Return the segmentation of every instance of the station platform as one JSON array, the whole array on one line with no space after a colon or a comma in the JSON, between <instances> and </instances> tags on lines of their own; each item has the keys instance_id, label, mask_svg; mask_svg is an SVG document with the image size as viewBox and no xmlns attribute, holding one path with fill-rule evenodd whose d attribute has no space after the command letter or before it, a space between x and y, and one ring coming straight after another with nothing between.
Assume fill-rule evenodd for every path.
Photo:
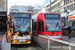
<instances>
[{"instance_id":1,"label":"station platform","mask_svg":"<svg viewBox=\"0 0 75 50\"><path fill-rule=\"evenodd\" d=\"M68 36L64 36L63 35L62 40L75 43L75 37L71 37L71 39L68 38Z\"/></svg>"},{"instance_id":2,"label":"station platform","mask_svg":"<svg viewBox=\"0 0 75 50\"><path fill-rule=\"evenodd\" d=\"M17 47L17 49L25 49L29 48L31 50L31 49L34 50L45 50L45 49L41 47L36 44L32 43L33 44L26 46L18 48L20 47ZM1 44L6 42L6 34L5 33L7 32L0 32L0 50L1 48ZM75 43L75 37L71 37L71 39L68 38L68 36L62 36L62 40L70 42ZM13 46L11 46L11 50L14 50ZM59 45L60 45L60 43L56 44ZM61 43L61 45L62 45L62 44Z\"/></svg>"}]
</instances>

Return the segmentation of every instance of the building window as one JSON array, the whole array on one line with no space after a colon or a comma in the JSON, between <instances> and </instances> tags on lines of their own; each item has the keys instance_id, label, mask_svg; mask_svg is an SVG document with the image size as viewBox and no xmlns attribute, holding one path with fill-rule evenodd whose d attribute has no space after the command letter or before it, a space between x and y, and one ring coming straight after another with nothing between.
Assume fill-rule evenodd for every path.
<instances>
[{"instance_id":1,"label":"building window","mask_svg":"<svg viewBox=\"0 0 75 50\"><path fill-rule=\"evenodd\" d=\"M60 7L59 12L61 15L61 9Z\"/></svg>"},{"instance_id":2,"label":"building window","mask_svg":"<svg viewBox=\"0 0 75 50\"><path fill-rule=\"evenodd\" d=\"M65 10L69 10L73 11L73 4L70 5L66 7L64 7L64 13L65 11Z\"/></svg>"},{"instance_id":3,"label":"building window","mask_svg":"<svg viewBox=\"0 0 75 50\"><path fill-rule=\"evenodd\" d=\"M74 11L75 9L75 2L74 4Z\"/></svg>"},{"instance_id":4,"label":"building window","mask_svg":"<svg viewBox=\"0 0 75 50\"><path fill-rule=\"evenodd\" d=\"M67 11L67 7L64 7L64 13L65 11L66 9Z\"/></svg>"},{"instance_id":5,"label":"building window","mask_svg":"<svg viewBox=\"0 0 75 50\"><path fill-rule=\"evenodd\" d=\"M67 3L67 0L64 0L64 5L68 4Z\"/></svg>"},{"instance_id":6,"label":"building window","mask_svg":"<svg viewBox=\"0 0 75 50\"><path fill-rule=\"evenodd\" d=\"M52 10L57 8L61 6L60 3L57 4L52 7Z\"/></svg>"},{"instance_id":7,"label":"building window","mask_svg":"<svg viewBox=\"0 0 75 50\"><path fill-rule=\"evenodd\" d=\"M74 2L75 0L71 0L71 2Z\"/></svg>"},{"instance_id":8,"label":"building window","mask_svg":"<svg viewBox=\"0 0 75 50\"><path fill-rule=\"evenodd\" d=\"M48 11L49 13L50 9L49 7L47 11Z\"/></svg>"},{"instance_id":9,"label":"building window","mask_svg":"<svg viewBox=\"0 0 75 50\"><path fill-rule=\"evenodd\" d=\"M58 10L53 13L59 13L59 10Z\"/></svg>"},{"instance_id":10,"label":"building window","mask_svg":"<svg viewBox=\"0 0 75 50\"><path fill-rule=\"evenodd\" d=\"M70 10L73 10L73 5L74 4L70 5Z\"/></svg>"},{"instance_id":11,"label":"building window","mask_svg":"<svg viewBox=\"0 0 75 50\"><path fill-rule=\"evenodd\" d=\"M72 24L73 27L75 27L75 21L73 21Z\"/></svg>"},{"instance_id":12,"label":"building window","mask_svg":"<svg viewBox=\"0 0 75 50\"><path fill-rule=\"evenodd\" d=\"M73 9L73 4L71 5L72 7L72 11Z\"/></svg>"},{"instance_id":13,"label":"building window","mask_svg":"<svg viewBox=\"0 0 75 50\"><path fill-rule=\"evenodd\" d=\"M68 1L71 3L71 0Z\"/></svg>"},{"instance_id":14,"label":"building window","mask_svg":"<svg viewBox=\"0 0 75 50\"><path fill-rule=\"evenodd\" d=\"M69 2L69 0L67 0L67 5Z\"/></svg>"},{"instance_id":15,"label":"building window","mask_svg":"<svg viewBox=\"0 0 75 50\"><path fill-rule=\"evenodd\" d=\"M75 1L75 0L64 0L64 5L68 4Z\"/></svg>"},{"instance_id":16,"label":"building window","mask_svg":"<svg viewBox=\"0 0 75 50\"><path fill-rule=\"evenodd\" d=\"M62 6L61 5L61 1L59 4L58 2L58 7Z\"/></svg>"},{"instance_id":17,"label":"building window","mask_svg":"<svg viewBox=\"0 0 75 50\"><path fill-rule=\"evenodd\" d=\"M55 1L50 4L55 4L53 3L57 2L57 0L53 0Z\"/></svg>"}]
</instances>

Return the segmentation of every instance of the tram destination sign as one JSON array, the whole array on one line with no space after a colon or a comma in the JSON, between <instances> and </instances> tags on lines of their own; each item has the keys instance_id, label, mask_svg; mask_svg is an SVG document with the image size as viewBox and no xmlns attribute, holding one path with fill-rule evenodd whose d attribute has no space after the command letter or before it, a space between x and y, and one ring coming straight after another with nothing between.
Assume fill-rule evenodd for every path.
<instances>
[{"instance_id":1,"label":"tram destination sign","mask_svg":"<svg viewBox=\"0 0 75 50\"><path fill-rule=\"evenodd\" d=\"M30 14L28 13L12 13L12 16L17 17L30 17Z\"/></svg>"},{"instance_id":2,"label":"tram destination sign","mask_svg":"<svg viewBox=\"0 0 75 50\"><path fill-rule=\"evenodd\" d=\"M60 15L58 14L45 14L45 18L60 18Z\"/></svg>"}]
</instances>

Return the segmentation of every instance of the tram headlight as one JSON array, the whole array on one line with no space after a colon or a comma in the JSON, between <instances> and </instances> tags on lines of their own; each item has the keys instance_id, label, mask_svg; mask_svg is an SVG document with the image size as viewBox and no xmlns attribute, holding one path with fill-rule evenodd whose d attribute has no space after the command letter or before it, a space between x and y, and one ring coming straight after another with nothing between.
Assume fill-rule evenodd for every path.
<instances>
[{"instance_id":1,"label":"tram headlight","mask_svg":"<svg viewBox=\"0 0 75 50\"><path fill-rule=\"evenodd\" d=\"M29 36L26 37L30 38L30 34Z\"/></svg>"},{"instance_id":2,"label":"tram headlight","mask_svg":"<svg viewBox=\"0 0 75 50\"><path fill-rule=\"evenodd\" d=\"M57 37L61 38L61 34Z\"/></svg>"},{"instance_id":3,"label":"tram headlight","mask_svg":"<svg viewBox=\"0 0 75 50\"><path fill-rule=\"evenodd\" d=\"M14 36L14 38L17 38L17 36Z\"/></svg>"}]
</instances>

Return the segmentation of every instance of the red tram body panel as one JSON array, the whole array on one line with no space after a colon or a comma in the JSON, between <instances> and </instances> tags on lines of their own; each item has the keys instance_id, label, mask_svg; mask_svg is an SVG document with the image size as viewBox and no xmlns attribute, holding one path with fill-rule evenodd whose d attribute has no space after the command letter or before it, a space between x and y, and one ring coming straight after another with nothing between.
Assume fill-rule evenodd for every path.
<instances>
[{"instance_id":1,"label":"red tram body panel","mask_svg":"<svg viewBox=\"0 0 75 50\"><path fill-rule=\"evenodd\" d=\"M61 15L58 13L39 13L37 16L37 23L36 21L37 25L36 28L37 26L37 34L38 34L50 37L60 39L62 39L62 26Z\"/></svg>"}]
</instances>

